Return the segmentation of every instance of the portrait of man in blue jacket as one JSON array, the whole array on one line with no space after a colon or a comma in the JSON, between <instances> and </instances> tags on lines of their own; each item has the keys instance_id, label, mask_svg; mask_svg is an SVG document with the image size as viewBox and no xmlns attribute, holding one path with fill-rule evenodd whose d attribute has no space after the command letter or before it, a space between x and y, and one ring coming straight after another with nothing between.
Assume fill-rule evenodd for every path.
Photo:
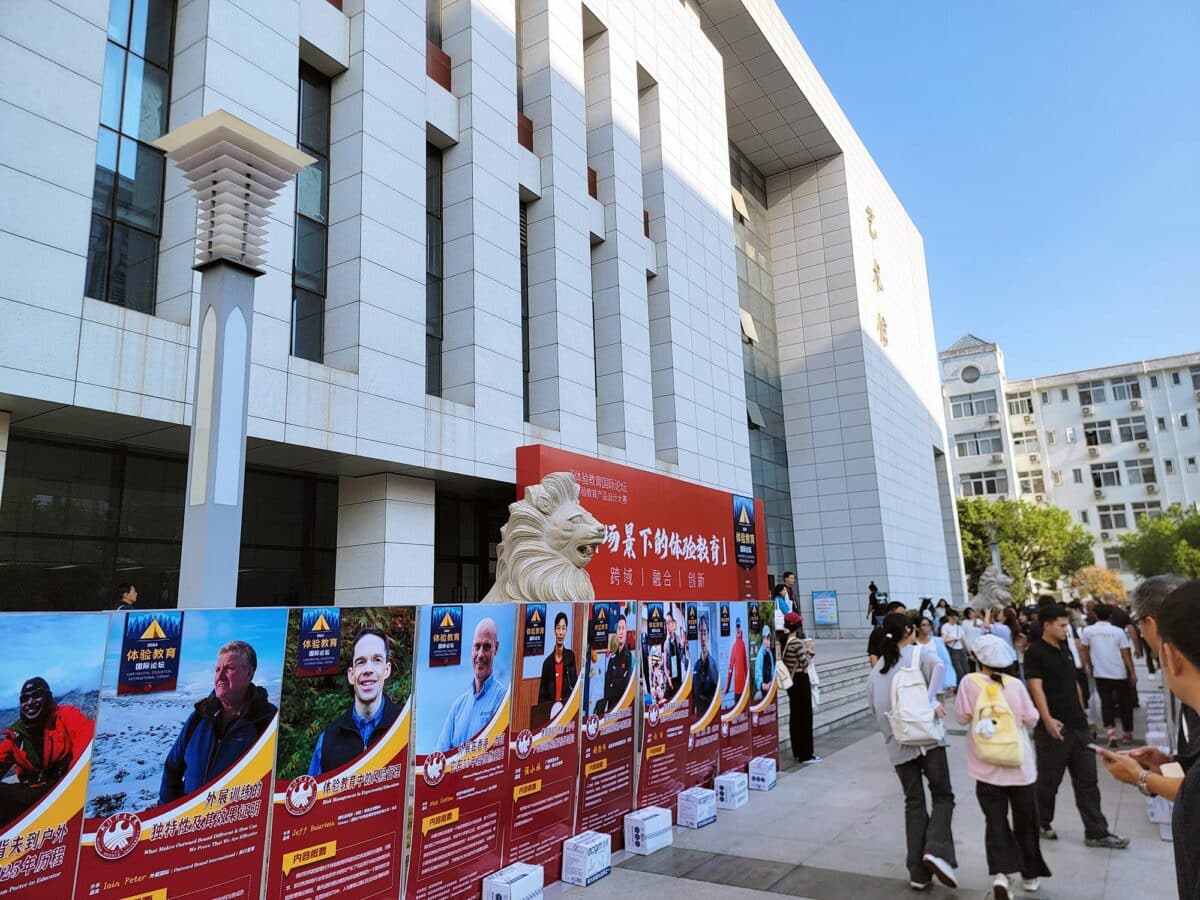
<instances>
[{"instance_id":1,"label":"portrait of man in blue jacket","mask_svg":"<svg viewBox=\"0 0 1200 900\"><path fill-rule=\"evenodd\" d=\"M208 784L229 769L263 734L277 712L264 688L253 683L257 662L256 652L250 644L235 639L220 647L214 671L213 692L195 704L195 708L184 724L164 763L159 798L161 804L169 803Z\"/></svg>"}]
</instances>

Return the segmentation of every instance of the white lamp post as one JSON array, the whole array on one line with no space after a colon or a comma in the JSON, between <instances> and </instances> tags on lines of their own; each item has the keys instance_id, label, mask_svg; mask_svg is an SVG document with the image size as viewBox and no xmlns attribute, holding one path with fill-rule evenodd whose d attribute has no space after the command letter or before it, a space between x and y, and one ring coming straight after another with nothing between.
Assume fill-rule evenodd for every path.
<instances>
[{"instance_id":1,"label":"white lamp post","mask_svg":"<svg viewBox=\"0 0 1200 900\"><path fill-rule=\"evenodd\" d=\"M196 270L202 273L197 364L194 387L179 592L179 607L216 607L233 605L236 600L244 485L247 407L255 280L262 273L267 217L273 199L299 171L316 160L221 109L165 135L154 143L181 169L197 197Z\"/></svg>"}]
</instances>

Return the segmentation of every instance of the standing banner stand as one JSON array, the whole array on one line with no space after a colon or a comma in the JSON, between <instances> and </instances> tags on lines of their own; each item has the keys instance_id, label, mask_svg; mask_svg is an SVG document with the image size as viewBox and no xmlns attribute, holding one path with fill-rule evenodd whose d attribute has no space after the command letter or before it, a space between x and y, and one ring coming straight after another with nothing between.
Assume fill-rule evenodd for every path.
<instances>
[{"instance_id":1,"label":"standing banner stand","mask_svg":"<svg viewBox=\"0 0 1200 900\"><path fill-rule=\"evenodd\" d=\"M751 726L751 757L770 757L778 763L779 738L777 704L777 686L774 678L775 664L779 657L773 628L775 601L760 601L757 605L759 624L757 638L752 620L750 648L752 661L751 670L753 683L750 708Z\"/></svg>"},{"instance_id":2,"label":"standing banner stand","mask_svg":"<svg viewBox=\"0 0 1200 900\"><path fill-rule=\"evenodd\" d=\"M623 848L623 816L632 809L634 786L634 730L635 702L638 688L637 609L636 603L611 601L588 604L587 672L583 697L583 729L577 831L593 830L611 835L613 851Z\"/></svg>"},{"instance_id":3,"label":"standing banner stand","mask_svg":"<svg viewBox=\"0 0 1200 900\"><path fill-rule=\"evenodd\" d=\"M504 865L520 862L543 866L546 884L560 879L562 868L562 842L573 835L579 767L579 728L584 679L580 677L581 661L586 659L585 640L587 605L566 603L530 603L518 605L517 662L514 675L511 732L508 759L512 801L506 825Z\"/></svg>"},{"instance_id":4,"label":"standing banner stand","mask_svg":"<svg viewBox=\"0 0 1200 900\"><path fill-rule=\"evenodd\" d=\"M335 893L343 900L398 896L400 889L412 698L415 609L397 606L368 608L313 607L289 610L285 652L268 873L268 899L317 900Z\"/></svg>"},{"instance_id":5,"label":"standing banner stand","mask_svg":"<svg viewBox=\"0 0 1200 900\"><path fill-rule=\"evenodd\" d=\"M721 602L719 606L718 657L726 663L722 672L719 765L720 772L745 771L751 755L750 730L750 707L752 678L750 672L751 659L747 640L748 612L752 605L757 616L757 603L737 602Z\"/></svg>"},{"instance_id":6,"label":"standing banner stand","mask_svg":"<svg viewBox=\"0 0 1200 900\"><path fill-rule=\"evenodd\" d=\"M640 759L636 808L651 806L673 809L675 797L684 787L684 772L692 718L691 703L691 668L686 637L686 612L684 603L652 601L639 604L639 640L642 655L641 686L643 711L640 720Z\"/></svg>"},{"instance_id":7,"label":"standing banner stand","mask_svg":"<svg viewBox=\"0 0 1200 900\"><path fill-rule=\"evenodd\" d=\"M108 625L107 615L62 614L11 614L4 618L5 652L0 662L5 688L0 697L0 775L6 778L0 785L0 897L70 897L75 878L84 803L91 756ZM51 648L67 649L70 666L50 665Z\"/></svg>"},{"instance_id":8,"label":"standing banner stand","mask_svg":"<svg viewBox=\"0 0 1200 900\"><path fill-rule=\"evenodd\" d=\"M405 896L414 900L479 897L484 876L502 867L504 824L512 794L506 776L514 650L514 607L510 604L421 606L418 617L414 720L415 781L411 841Z\"/></svg>"},{"instance_id":9,"label":"standing banner stand","mask_svg":"<svg viewBox=\"0 0 1200 900\"><path fill-rule=\"evenodd\" d=\"M169 897L173 900L204 900L217 896L260 896L276 743L287 609L246 609L133 612L111 616L75 897L123 900L129 896Z\"/></svg>"},{"instance_id":10,"label":"standing banner stand","mask_svg":"<svg viewBox=\"0 0 1200 900\"><path fill-rule=\"evenodd\" d=\"M691 692L692 722L689 728L688 748L684 776L684 787L709 786L718 772L722 673L720 669L716 639L718 624L718 604L713 602L686 603L686 634L691 662Z\"/></svg>"}]
</instances>

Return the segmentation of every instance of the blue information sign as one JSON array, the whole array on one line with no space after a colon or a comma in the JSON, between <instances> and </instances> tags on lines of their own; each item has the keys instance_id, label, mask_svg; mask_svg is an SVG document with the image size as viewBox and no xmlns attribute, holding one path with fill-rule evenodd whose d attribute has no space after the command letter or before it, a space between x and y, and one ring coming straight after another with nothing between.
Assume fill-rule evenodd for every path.
<instances>
[{"instance_id":1,"label":"blue information sign","mask_svg":"<svg viewBox=\"0 0 1200 900\"><path fill-rule=\"evenodd\" d=\"M155 611L148 613L126 613L117 690L118 695L138 694L174 690L177 685L184 612L180 611Z\"/></svg>"},{"instance_id":2,"label":"blue information sign","mask_svg":"<svg viewBox=\"0 0 1200 900\"><path fill-rule=\"evenodd\" d=\"M341 638L339 607L318 607L302 609L300 628L297 634L297 677L303 677L336 674L340 671L339 659Z\"/></svg>"}]
</instances>

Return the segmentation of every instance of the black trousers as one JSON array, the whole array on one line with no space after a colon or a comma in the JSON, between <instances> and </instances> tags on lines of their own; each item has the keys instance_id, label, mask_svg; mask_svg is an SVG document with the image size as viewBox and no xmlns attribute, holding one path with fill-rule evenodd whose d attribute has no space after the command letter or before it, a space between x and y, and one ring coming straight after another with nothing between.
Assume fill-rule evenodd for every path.
<instances>
[{"instance_id":1,"label":"black trousers","mask_svg":"<svg viewBox=\"0 0 1200 900\"><path fill-rule=\"evenodd\" d=\"M931 873L922 860L926 853L936 856L953 866L957 866L953 837L951 829L954 801L946 750L941 746L930 749L913 760L895 767L904 792L907 854L906 863L912 881L923 883L931 881ZM932 804L931 808L926 804L925 781L928 781Z\"/></svg>"},{"instance_id":2,"label":"black trousers","mask_svg":"<svg viewBox=\"0 0 1200 900\"><path fill-rule=\"evenodd\" d=\"M1038 831L1038 815L1035 785L1000 786L978 781L976 785L977 798L985 818L985 845L989 875L1019 873L1026 879L1048 877L1052 874L1041 855ZM1011 824L1008 816L1011 808Z\"/></svg>"},{"instance_id":3,"label":"black trousers","mask_svg":"<svg viewBox=\"0 0 1200 900\"><path fill-rule=\"evenodd\" d=\"M1116 720L1120 719L1126 732L1133 732L1133 707L1132 686L1128 679L1118 679L1096 678L1096 688L1100 699L1102 720L1106 728L1113 728Z\"/></svg>"},{"instance_id":4,"label":"black trousers","mask_svg":"<svg viewBox=\"0 0 1200 900\"><path fill-rule=\"evenodd\" d=\"M19 783L0 783L0 827L6 826L27 812L44 796L48 793L53 786L45 784L33 786Z\"/></svg>"},{"instance_id":5,"label":"black trousers","mask_svg":"<svg viewBox=\"0 0 1200 900\"><path fill-rule=\"evenodd\" d=\"M793 686L787 690L789 701L789 731L792 753L797 761L805 761L814 757L813 726L813 712L810 680L806 672L797 672L793 677Z\"/></svg>"},{"instance_id":6,"label":"black trousers","mask_svg":"<svg viewBox=\"0 0 1200 900\"><path fill-rule=\"evenodd\" d=\"M1102 812L1097 776L1096 754L1086 746L1091 740L1090 730L1064 727L1062 741L1054 739L1040 726L1034 733L1038 769L1037 792L1037 809L1040 826L1048 829L1054 820L1056 797L1065 772L1069 770L1077 809L1084 825L1086 838L1102 838L1108 834L1108 824Z\"/></svg>"}]
</instances>

